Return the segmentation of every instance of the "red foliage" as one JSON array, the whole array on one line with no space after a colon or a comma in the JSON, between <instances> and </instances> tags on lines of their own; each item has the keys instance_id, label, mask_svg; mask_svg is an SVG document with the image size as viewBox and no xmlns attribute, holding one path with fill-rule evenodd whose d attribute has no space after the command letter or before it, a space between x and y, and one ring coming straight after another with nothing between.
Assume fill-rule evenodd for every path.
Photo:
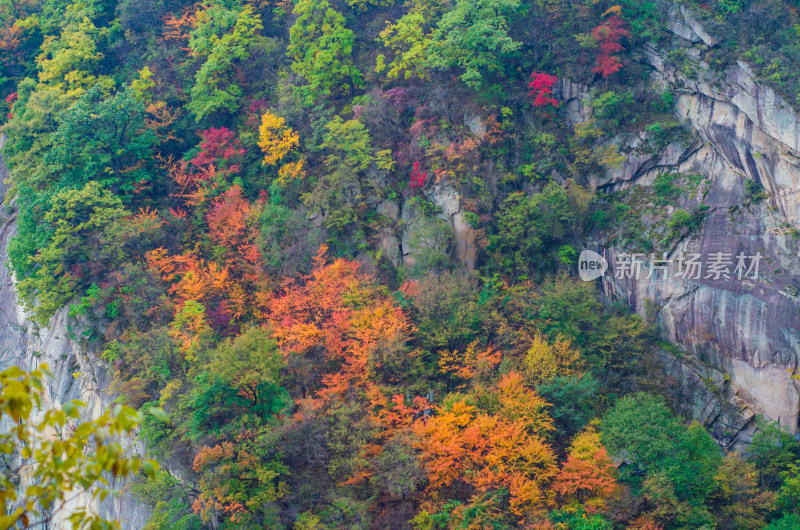
<instances>
[{"instance_id":1,"label":"red foliage","mask_svg":"<svg viewBox=\"0 0 800 530\"><path fill-rule=\"evenodd\" d=\"M259 98L257 99L253 99L248 106L247 111L246 126L257 133L261 122L261 116L268 110L267 101L263 98Z\"/></svg>"},{"instance_id":2,"label":"red foliage","mask_svg":"<svg viewBox=\"0 0 800 530\"><path fill-rule=\"evenodd\" d=\"M557 108L559 104L557 100L549 96L553 94L553 87L557 81L557 77L543 73L533 72L530 76L531 82L527 85L530 90L529 96L534 98L533 106L540 107L549 105Z\"/></svg>"},{"instance_id":3,"label":"red foliage","mask_svg":"<svg viewBox=\"0 0 800 530\"><path fill-rule=\"evenodd\" d=\"M622 64L619 59L615 54L625 49L620 42L624 38L629 37L630 33L626 30L622 28L624 22L619 16L613 15L607 19L604 23L596 27L592 31L592 35L596 39L600 46L600 52L596 59L596 66L592 69L592 73L600 73L604 79L617 72L622 69Z\"/></svg>"},{"instance_id":4,"label":"red foliage","mask_svg":"<svg viewBox=\"0 0 800 530\"><path fill-rule=\"evenodd\" d=\"M202 132L203 139L200 143L200 147L201 151L191 161L192 166L198 168L213 164L219 167L227 167L224 173L228 175L237 173L241 170L239 163L242 156L246 153L245 149L241 147L241 143L236 137L236 132L224 127L216 128L213 127Z\"/></svg>"},{"instance_id":5,"label":"red foliage","mask_svg":"<svg viewBox=\"0 0 800 530\"><path fill-rule=\"evenodd\" d=\"M215 244L225 248L227 262L234 264L234 269L240 272L245 279L255 281L258 275L258 270L262 257L255 243L258 232L253 208L247 199L242 196L242 189L238 186L234 185L216 199L207 216L210 237Z\"/></svg>"},{"instance_id":6,"label":"red foliage","mask_svg":"<svg viewBox=\"0 0 800 530\"><path fill-rule=\"evenodd\" d=\"M420 171L420 163L414 161L413 170L410 175L409 187L416 189L423 187L427 181L427 171Z\"/></svg>"},{"instance_id":7,"label":"red foliage","mask_svg":"<svg viewBox=\"0 0 800 530\"><path fill-rule=\"evenodd\" d=\"M9 108L9 110L11 109L15 101L17 100L18 96L17 92L13 92L6 97L5 100ZM8 119L11 120L13 117L13 113L9 111L8 115Z\"/></svg>"},{"instance_id":8,"label":"red foliage","mask_svg":"<svg viewBox=\"0 0 800 530\"><path fill-rule=\"evenodd\" d=\"M398 305L375 287L370 277L359 271L359 262L338 258L327 264L324 256L328 249L323 245L315 259L311 275L303 277L300 282L290 280L268 301L269 321L273 334L296 376L307 387L322 385L317 397L325 399L354 388L362 390L374 404L379 406L385 403L385 398L374 381L370 377L368 365L370 354L378 344L404 339L413 329L411 322ZM308 359L319 355L324 358Z\"/></svg>"}]
</instances>

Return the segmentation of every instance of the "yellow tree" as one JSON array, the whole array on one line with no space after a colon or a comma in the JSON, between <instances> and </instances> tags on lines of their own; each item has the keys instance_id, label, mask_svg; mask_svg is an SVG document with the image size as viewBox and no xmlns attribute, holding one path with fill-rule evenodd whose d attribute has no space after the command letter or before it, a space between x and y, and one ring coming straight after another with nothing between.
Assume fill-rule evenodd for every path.
<instances>
[{"instance_id":1,"label":"yellow tree","mask_svg":"<svg viewBox=\"0 0 800 530\"><path fill-rule=\"evenodd\" d=\"M155 461L126 457L117 437L131 433L142 421L141 415L131 408L119 405L107 410L95 420L80 423L80 409L84 404L75 400L64 403L61 408L43 411L38 420L33 414L42 407L43 378L53 376L44 363L39 369L29 372L13 367L0 372L0 419L5 427L0 431L0 451L6 466L0 474L0 528L27 527L37 523L39 519L63 509L66 501L82 490L103 501L109 494L107 476L124 477L141 470L152 477L157 469ZM118 523L105 520L81 507L66 517L75 528L119 528ZM22 476L24 471L24 476L30 477L29 485L16 484L13 478ZM156 417L166 419L161 409L151 409ZM16 462L9 468L9 462Z\"/></svg>"},{"instance_id":2,"label":"yellow tree","mask_svg":"<svg viewBox=\"0 0 800 530\"><path fill-rule=\"evenodd\" d=\"M299 134L285 124L285 119L267 111L262 117L259 129L259 139L258 144L264 154L263 164L273 166L277 165L292 153L296 151L299 145ZM283 163L278 172L278 182L283 185L295 180L305 178L305 159L300 155L296 155L294 160Z\"/></svg>"}]
</instances>

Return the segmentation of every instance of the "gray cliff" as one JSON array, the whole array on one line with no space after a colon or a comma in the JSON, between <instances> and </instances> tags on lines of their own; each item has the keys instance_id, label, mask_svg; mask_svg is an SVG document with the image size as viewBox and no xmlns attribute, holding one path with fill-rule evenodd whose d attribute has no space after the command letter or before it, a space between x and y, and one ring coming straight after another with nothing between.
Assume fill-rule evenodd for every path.
<instances>
[{"instance_id":1,"label":"gray cliff","mask_svg":"<svg viewBox=\"0 0 800 530\"><path fill-rule=\"evenodd\" d=\"M78 399L88 404L81 414L86 418L97 417L109 406L115 397L108 390L110 378L97 359L83 350L78 343L72 340L66 324L66 311L60 311L53 319L48 328L38 329L29 323L24 310L18 302L11 274L7 265L8 258L7 245L15 233L16 212L13 206L0 210L0 309L0 369L15 365L27 370L34 369L43 363L48 364L55 377L44 381L44 408L52 408L70 400ZM135 501L126 483L109 478L116 493L101 502L84 492L74 497L65 509L57 511L52 522L54 528L71 528L71 524L64 519L72 507L83 506L105 518L119 521L123 529L138 529L144 526L149 516L149 509ZM0 155L0 195L5 195L7 171ZM128 449L135 451L140 448L135 441L127 441ZM77 372L81 374L77 377L72 375Z\"/></svg>"}]
</instances>

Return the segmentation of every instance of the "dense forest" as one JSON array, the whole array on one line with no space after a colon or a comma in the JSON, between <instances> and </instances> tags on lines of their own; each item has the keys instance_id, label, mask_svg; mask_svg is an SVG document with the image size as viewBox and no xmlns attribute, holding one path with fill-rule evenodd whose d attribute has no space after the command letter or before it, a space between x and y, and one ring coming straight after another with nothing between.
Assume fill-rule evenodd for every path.
<instances>
[{"instance_id":1,"label":"dense forest","mask_svg":"<svg viewBox=\"0 0 800 530\"><path fill-rule=\"evenodd\" d=\"M36 326L44 328L59 311L68 313L69 333L110 372L119 402L138 412L145 455L161 464L139 475L132 489L153 510L146 529L323 528L800 529L800 440L765 419L748 446L723 447L695 420L662 364L664 352L681 355L652 321L605 297L596 283L578 280L576 261L586 242L603 240L649 252L665 248L704 221L703 176L665 172L646 190L626 192L598 187L598 176L619 167L629 152L621 139L646 134L641 151L693 140L673 113L676 93L650 82L649 47L662 46L678 65L687 57L666 27L677 5L691 10L720 40L705 59L712 71L743 60L790 104L800 102L800 4L773 0L643 1L631 0L345 0L0 0L0 127L10 178L5 208L17 210L17 233L8 251L19 294ZM699 197L693 209L670 209L656 240L642 231L641 211L660 212L688 194ZM563 102L564 91L577 83L589 89L591 118L575 124ZM454 229L448 195L461 203ZM764 190L752 183L751 201L763 200Z\"/></svg>"}]
</instances>

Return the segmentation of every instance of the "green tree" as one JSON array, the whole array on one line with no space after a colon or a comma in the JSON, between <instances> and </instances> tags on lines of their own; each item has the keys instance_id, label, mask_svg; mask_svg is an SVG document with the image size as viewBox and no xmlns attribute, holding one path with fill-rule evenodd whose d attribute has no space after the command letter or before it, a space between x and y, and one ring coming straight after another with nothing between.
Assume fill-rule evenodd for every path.
<instances>
[{"instance_id":1,"label":"green tree","mask_svg":"<svg viewBox=\"0 0 800 530\"><path fill-rule=\"evenodd\" d=\"M441 69L456 68L462 72L460 77L467 86L474 89L480 88L486 74L503 76L504 72L504 65L522 45L509 35L507 18L517 13L521 5L518 0L458 0L453 9L445 13L434 32L425 64L430 68Z\"/></svg>"},{"instance_id":2,"label":"green tree","mask_svg":"<svg viewBox=\"0 0 800 530\"><path fill-rule=\"evenodd\" d=\"M660 475L667 480L660 485L671 489L679 500L701 506L714 487L714 475L722 460L722 455L719 448L704 428L695 422L687 429L668 409L661 398L643 393L620 399L603 418L601 426L602 441L611 454L625 460L625 466L621 471L622 478L634 484L643 473L652 478Z\"/></svg>"},{"instance_id":3,"label":"green tree","mask_svg":"<svg viewBox=\"0 0 800 530\"><path fill-rule=\"evenodd\" d=\"M194 56L205 60L196 75L194 84L191 90L188 106L198 121L215 112L223 110L231 112L237 110L243 93L236 75L236 67L238 63L250 57L251 49L258 39L258 33L263 27L259 15L255 14L249 5L238 11L216 4L209 7L198 12L196 29L191 33L189 45Z\"/></svg>"},{"instance_id":4,"label":"green tree","mask_svg":"<svg viewBox=\"0 0 800 530\"><path fill-rule=\"evenodd\" d=\"M103 189L99 182L93 180L80 189L65 190L54 195L51 206L44 219L52 234L47 245L32 258L33 266L30 274L19 283L18 290L27 307L33 311L35 320L44 326L57 310L65 305L94 279L86 268L100 252L98 236L105 228L129 214L123 207L120 199L112 193Z\"/></svg>"},{"instance_id":5,"label":"green tree","mask_svg":"<svg viewBox=\"0 0 800 530\"><path fill-rule=\"evenodd\" d=\"M62 115L58 129L52 134L52 149L43 157L49 171L60 179L62 185L74 187L83 186L88 180L96 180L115 192L129 197L138 186L152 178L148 161L152 155L151 149L156 143L155 133L145 125L145 107L132 90L124 89L109 96L100 85L92 88Z\"/></svg>"},{"instance_id":6,"label":"green tree","mask_svg":"<svg viewBox=\"0 0 800 530\"><path fill-rule=\"evenodd\" d=\"M362 123L354 119L345 121L337 115L325 124L324 142L320 145L326 152L324 173L311 191L303 197L304 204L314 211L324 213L326 226L339 233L343 233L359 219L365 207L365 199L370 192L379 192L379 184L368 177L370 167L385 171L392 168L393 164L390 150L377 151L373 148L368 130Z\"/></svg>"},{"instance_id":7,"label":"green tree","mask_svg":"<svg viewBox=\"0 0 800 530\"><path fill-rule=\"evenodd\" d=\"M42 52L36 60L40 70L38 76L40 82L56 88L73 97L80 95L100 81L107 85L110 81L109 77L97 75L101 61L105 56L100 50L102 42L108 38L109 28L98 28L93 21L98 14L98 9L94 2L76 2L67 6L61 15L50 20L60 22L61 31L59 36L46 36L41 47Z\"/></svg>"},{"instance_id":8,"label":"green tree","mask_svg":"<svg viewBox=\"0 0 800 530\"><path fill-rule=\"evenodd\" d=\"M493 264L503 272L524 275L532 271L552 269L558 262L558 251L561 242L571 235L578 225L575 221L584 217L587 206L575 200L568 190L555 182L550 182L541 192L531 196L520 192L510 195L499 208L493 232L489 236L491 244L489 251Z\"/></svg>"},{"instance_id":9,"label":"green tree","mask_svg":"<svg viewBox=\"0 0 800 530\"><path fill-rule=\"evenodd\" d=\"M251 327L235 338L225 341L211 353L211 360L197 380L192 405L195 409L193 427L200 436L209 429L216 429L233 420L240 422L245 415L253 415L263 422L286 408L290 401L287 391L281 385L281 371L285 364L274 340L261 327Z\"/></svg>"},{"instance_id":10,"label":"green tree","mask_svg":"<svg viewBox=\"0 0 800 530\"><path fill-rule=\"evenodd\" d=\"M392 52L393 57L387 66L385 54L379 54L376 59L376 72L382 72L388 68L386 75L388 79L409 79L414 76L425 80L428 75L427 69L424 65L431 42L431 36L425 34L425 18L421 12L412 12L403 16L393 24L387 24L386 28L379 34L384 46Z\"/></svg>"},{"instance_id":11,"label":"green tree","mask_svg":"<svg viewBox=\"0 0 800 530\"><path fill-rule=\"evenodd\" d=\"M297 18L290 31L290 43L287 49L287 54L292 60L292 70L305 79L307 84L299 87L299 92L305 104L310 106L321 97L330 96L338 87L346 93L361 85L362 75L353 63L352 56L354 40L353 32L345 27L345 18L325 0L300 0L293 11Z\"/></svg>"}]
</instances>

